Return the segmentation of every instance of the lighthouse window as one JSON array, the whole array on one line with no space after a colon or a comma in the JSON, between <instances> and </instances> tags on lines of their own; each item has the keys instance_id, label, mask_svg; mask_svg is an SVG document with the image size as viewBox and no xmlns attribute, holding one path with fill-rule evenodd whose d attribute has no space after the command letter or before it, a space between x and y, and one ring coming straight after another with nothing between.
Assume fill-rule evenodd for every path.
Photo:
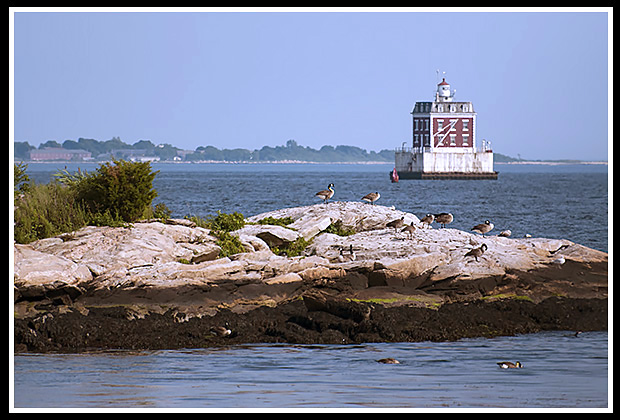
<instances>
[{"instance_id":1,"label":"lighthouse window","mask_svg":"<svg viewBox=\"0 0 620 420\"><path fill-rule=\"evenodd\" d=\"M441 130L443 127L443 120L438 120L438 130Z\"/></svg>"},{"instance_id":2,"label":"lighthouse window","mask_svg":"<svg viewBox=\"0 0 620 420\"><path fill-rule=\"evenodd\" d=\"M451 146L455 146L456 144L456 135L450 135L450 144Z\"/></svg>"},{"instance_id":3,"label":"lighthouse window","mask_svg":"<svg viewBox=\"0 0 620 420\"><path fill-rule=\"evenodd\" d=\"M469 121L467 120L463 120L463 131L465 131L469 130Z\"/></svg>"},{"instance_id":4,"label":"lighthouse window","mask_svg":"<svg viewBox=\"0 0 620 420\"><path fill-rule=\"evenodd\" d=\"M468 134L464 134L463 137L463 146L465 147L469 146L469 136Z\"/></svg>"}]
</instances>

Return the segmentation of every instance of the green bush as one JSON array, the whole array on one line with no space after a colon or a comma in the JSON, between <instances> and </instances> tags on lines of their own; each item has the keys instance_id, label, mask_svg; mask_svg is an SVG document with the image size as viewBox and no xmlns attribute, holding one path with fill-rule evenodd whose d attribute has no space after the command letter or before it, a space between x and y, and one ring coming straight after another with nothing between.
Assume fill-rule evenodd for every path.
<instances>
[{"instance_id":1,"label":"green bush","mask_svg":"<svg viewBox=\"0 0 620 420\"><path fill-rule=\"evenodd\" d=\"M152 182L158 171L153 172L149 162L130 162L122 160L113 160L113 162L108 162L101 165L94 174L87 174L70 186L75 188L78 199L84 202L93 213L103 213L108 212L115 215L124 222L133 222L143 217L145 213L150 207L153 199L158 195L153 188Z\"/></svg>"},{"instance_id":2,"label":"green bush","mask_svg":"<svg viewBox=\"0 0 620 420\"><path fill-rule=\"evenodd\" d=\"M356 233L354 229L350 228L344 227L342 220L338 220L332 223L322 232L335 234L341 236L348 236L352 235Z\"/></svg>"},{"instance_id":3,"label":"green bush","mask_svg":"<svg viewBox=\"0 0 620 420\"><path fill-rule=\"evenodd\" d=\"M271 216L269 216L260 220L256 223L263 225L274 225L286 227L288 225L294 222L294 220L290 217L279 218L275 218Z\"/></svg>"},{"instance_id":4,"label":"green bush","mask_svg":"<svg viewBox=\"0 0 620 420\"><path fill-rule=\"evenodd\" d=\"M158 205L153 209L150 204L157 194L151 183L158 172L152 172L149 163L135 163L115 160L111 163L102 164L93 174L80 171L72 174L65 170L60 171L49 184L31 184L26 174L26 165L15 163L14 183L15 219L14 240L20 244L76 230L87 225L104 226L122 226L135 221L147 214L158 214L161 218L170 213L165 206Z\"/></svg>"},{"instance_id":5,"label":"green bush","mask_svg":"<svg viewBox=\"0 0 620 420\"><path fill-rule=\"evenodd\" d=\"M87 225L91 219L91 215L80 202L76 201L75 194L68 188L57 182L46 184L31 184L23 195L17 198L15 202L14 221L15 221L14 238L17 243L28 243L38 239L54 236L59 234L76 230Z\"/></svg>"}]
</instances>

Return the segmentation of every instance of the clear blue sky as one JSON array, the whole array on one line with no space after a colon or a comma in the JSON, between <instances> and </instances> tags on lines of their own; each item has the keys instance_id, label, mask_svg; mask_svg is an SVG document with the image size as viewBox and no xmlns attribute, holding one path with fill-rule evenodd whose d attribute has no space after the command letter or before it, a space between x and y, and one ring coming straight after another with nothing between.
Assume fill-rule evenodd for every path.
<instances>
[{"instance_id":1,"label":"clear blue sky","mask_svg":"<svg viewBox=\"0 0 620 420\"><path fill-rule=\"evenodd\" d=\"M455 99L472 101L478 116L477 140L489 139L495 152L531 159L561 159L608 160L608 30L608 9L540 12L425 12L415 9L405 12L210 12L78 12L32 12L17 8L14 19L14 141L26 141L35 146L48 140L76 140L80 137L107 140L117 136L130 145L142 139L192 150L199 146L254 148L283 145L291 138L302 146L353 145L376 151L411 143L411 109L416 101L433 99L439 68L457 93Z\"/></svg>"}]
</instances>

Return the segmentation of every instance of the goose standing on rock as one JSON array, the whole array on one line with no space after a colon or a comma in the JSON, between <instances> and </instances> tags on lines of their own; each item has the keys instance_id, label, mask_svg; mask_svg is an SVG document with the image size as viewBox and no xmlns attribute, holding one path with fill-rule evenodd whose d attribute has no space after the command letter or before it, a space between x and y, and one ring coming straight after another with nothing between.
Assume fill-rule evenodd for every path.
<instances>
[{"instance_id":1,"label":"goose standing on rock","mask_svg":"<svg viewBox=\"0 0 620 420\"><path fill-rule=\"evenodd\" d=\"M415 225L414 227L414 222L413 222L409 225L405 226L405 228L401 231L404 232L408 232L409 234L409 238L412 239L413 237L413 233L416 229Z\"/></svg>"},{"instance_id":2,"label":"goose standing on rock","mask_svg":"<svg viewBox=\"0 0 620 420\"><path fill-rule=\"evenodd\" d=\"M404 226L404 216L399 219L393 220L387 223L386 226L386 227L390 227L395 229L395 232L400 228Z\"/></svg>"},{"instance_id":3,"label":"goose standing on rock","mask_svg":"<svg viewBox=\"0 0 620 420\"><path fill-rule=\"evenodd\" d=\"M451 223L453 220L453 215L450 213L440 213L434 215L434 218L436 222L441 224L441 227L445 228L445 225Z\"/></svg>"},{"instance_id":4,"label":"goose standing on rock","mask_svg":"<svg viewBox=\"0 0 620 420\"><path fill-rule=\"evenodd\" d=\"M349 252L349 258L351 261L355 261L356 259L356 255L353 249L353 245L351 244L350 243Z\"/></svg>"},{"instance_id":5,"label":"goose standing on rock","mask_svg":"<svg viewBox=\"0 0 620 420\"><path fill-rule=\"evenodd\" d=\"M429 229L431 226L431 225L435 218L434 219L434 215L429 213L430 214L426 214L426 216L421 219L421 223L428 225Z\"/></svg>"},{"instance_id":6,"label":"goose standing on rock","mask_svg":"<svg viewBox=\"0 0 620 420\"><path fill-rule=\"evenodd\" d=\"M375 193L370 193L361 198L363 199L362 200L370 202L373 206L374 204L374 202L378 200L380 198L380 194L377 192L373 192Z\"/></svg>"},{"instance_id":7,"label":"goose standing on rock","mask_svg":"<svg viewBox=\"0 0 620 420\"><path fill-rule=\"evenodd\" d=\"M318 192L314 195L324 200L324 203L327 203L327 199L328 200L332 197L334 193L334 188L333 190L334 184L330 182L327 189Z\"/></svg>"},{"instance_id":8,"label":"goose standing on rock","mask_svg":"<svg viewBox=\"0 0 620 420\"><path fill-rule=\"evenodd\" d=\"M478 261L478 257L481 257L486 250L488 249L487 245L483 243L479 248L475 248L471 250L467 253L466 252L465 257L472 256Z\"/></svg>"},{"instance_id":9,"label":"goose standing on rock","mask_svg":"<svg viewBox=\"0 0 620 420\"><path fill-rule=\"evenodd\" d=\"M484 221L486 222L477 225L472 228L471 230L478 233L481 233L484 238L484 234L490 232L494 227L494 225L488 220Z\"/></svg>"}]
</instances>

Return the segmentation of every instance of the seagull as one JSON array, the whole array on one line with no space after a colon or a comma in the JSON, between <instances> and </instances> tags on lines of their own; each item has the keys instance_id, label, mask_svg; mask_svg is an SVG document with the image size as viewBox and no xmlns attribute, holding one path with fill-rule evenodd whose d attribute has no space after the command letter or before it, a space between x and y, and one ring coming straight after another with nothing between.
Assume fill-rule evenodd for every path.
<instances>
[{"instance_id":1,"label":"seagull","mask_svg":"<svg viewBox=\"0 0 620 420\"><path fill-rule=\"evenodd\" d=\"M490 231L494 228L494 225L488 220L487 219L484 223L474 226L471 230L475 232L480 233L484 236L484 234L489 232Z\"/></svg>"},{"instance_id":2,"label":"seagull","mask_svg":"<svg viewBox=\"0 0 620 420\"><path fill-rule=\"evenodd\" d=\"M427 224L429 228L434 220L434 215L429 213L430 214L426 214L426 216L421 219L421 223Z\"/></svg>"},{"instance_id":3,"label":"seagull","mask_svg":"<svg viewBox=\"0 0 620 420\"><path fill-rule=\"evenodd\" d=\"M551 263L559 266L563 265L566 261L565 257L564 256L560 256L552 261Z\"/></svg>"},{"instance_id":4,"label":"seagull","mask_svg":"<svg viewBox=\"0 0 620 420\"><path fill-rule=\"evenodd\" d=\"M361 198L361 199L370 202L373 206L374 204L374 202L378 200L380 198L380 194L377 192L373 192L375 193L370 193Z\"/></svg>"},{"instance_id":5,"label":"seagull","mask_svg":"<svg viewBox=\"0 0 620 420\"><path fill-rule=\"evenodd\" d=\"M332 197L334 193L334 188L333 190L334 184L330 182L327 189L318 192L314 195L324 200L324 203L327 203L327 199L328 200Z\"/></svg>"},{"instance_id":6,"label":"seagull","mask_svg":"<svg viewBox=\"0 0 620 420\"><path fill-rule=\"evenodd\" d=\"M411 240L413 237L413 233L416 229L415 225L414 227L414 222L410 223L412 224L406 226L402 231L403 232L408 232Z\"/></svg>"},{"instance_id":7,"label":"seagull","mask_svg":"<svg viewBox=\"0 0 620 420\"><path fill-rule=\"evenodd\" d=\"M518 360L516 363L504 361L505 362L497 362L498 366L503 369L518 368L523 368L523 366Z\"/></svg>"},{"instance_id":8,"label":"seagull","mask_svg":"<svg viewBox=\"0 0 620 420\"><path fill-rule=\"evenodd\" d=\"M436 222L439 223L445 228L445 225L451 223L453 220L453 215L450 213L438 213L440 214L435 214L434 217Z\"/></svg>"},{"instance_id":9,"label":"seagull","mask_svg":"<svg viewBox=\"0 0 620 420\"><path fill-rule=\"evenodd\" d=\"M488 248L486 244L483 243L479 248L475 248L471 250L467 253L466 252L465 257L469 256L473 256L478 262L478 257L481 257L484 252Z\"/></svg>"}]
</instances>

